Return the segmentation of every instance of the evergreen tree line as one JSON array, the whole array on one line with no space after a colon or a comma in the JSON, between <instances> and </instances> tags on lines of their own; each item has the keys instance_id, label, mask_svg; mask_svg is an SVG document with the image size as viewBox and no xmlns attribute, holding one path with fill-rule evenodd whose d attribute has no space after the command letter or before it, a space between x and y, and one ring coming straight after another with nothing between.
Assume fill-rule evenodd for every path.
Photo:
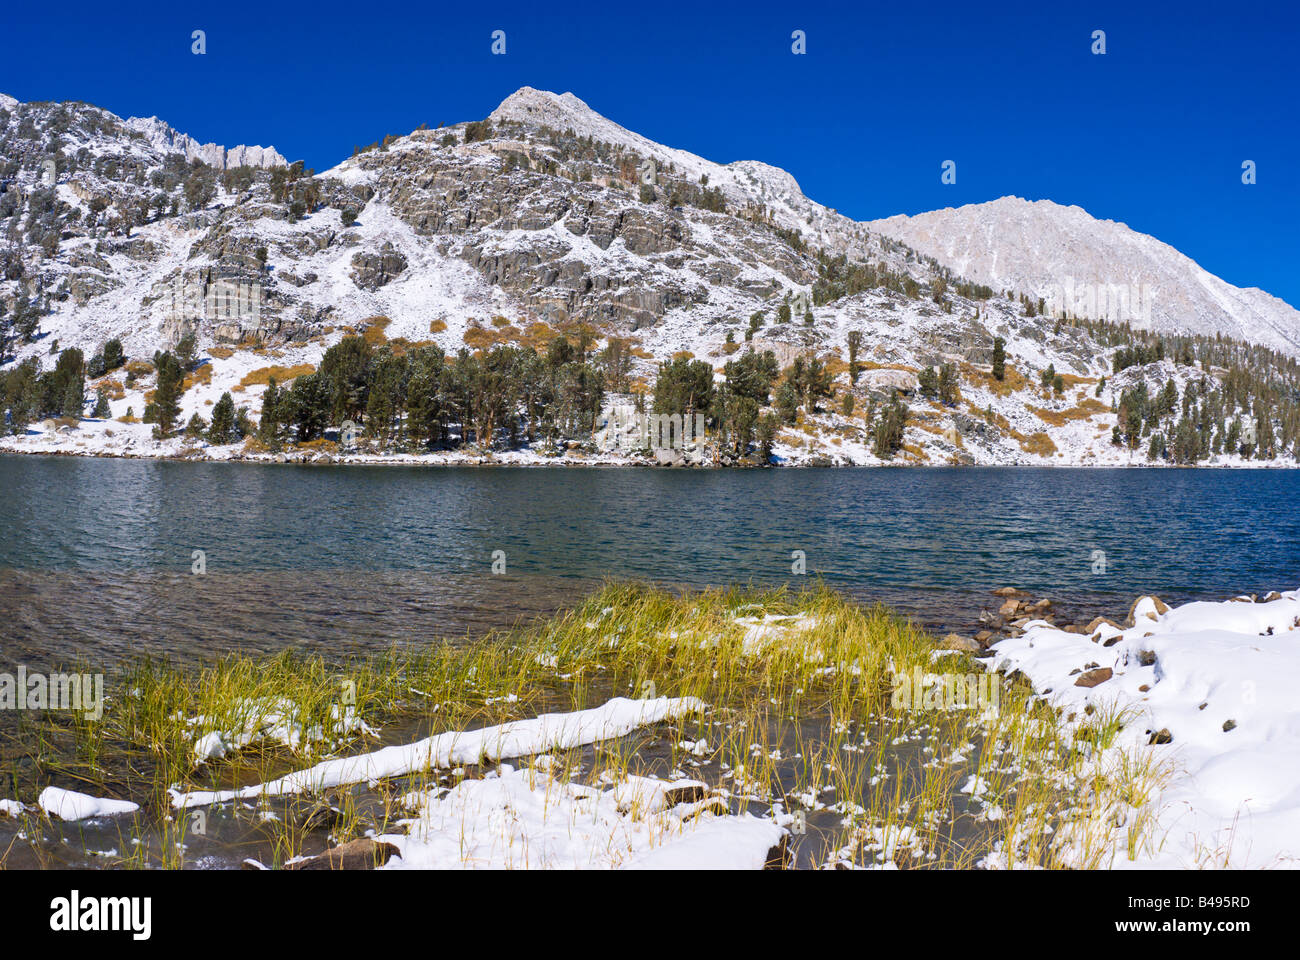
<instances>
[{"instance_id":1,"label":"evergreen tree line","mask_svg":"<svg viewBox=\"0 0 1300 960\"><path fill-rule=\"evenodd\" d=\"M1117 405L1117 423L1112 432L1112 442L1136 451L1145 439L1148 459L1191 464L1222 454L1265 460L1278 458L1289 452L1300 461L1300 413L1294 405L1284 406L1281 418L1275 423L1276 410L1259 397L1244 403L1208 379L1189 381L1181 394L1171 378L1155 395L1151 395L1145 382L1122 392Z\"/></svg>"},{"instance_id":2,"label":"evergreen tree line","mask_svg":"<svg viewBox=\"0 0 1300 960\"><path fill-rule=\"evenodd\" d=\"M329 348L316 372L298 377L286 389L271 379L264 394L258 437L272 447L288 442L308 442L323 436L328 428L349 421L378 448L449 449L470 443L482 449L590 435L603 404L605 392L605 357L590 357L564 337L555 338L541 354L532 347L497 346L479 354L463 348L452 358L436 345L421 346L399 354L386 345L374 348L362 337L352 336Z\"/></svg>"}]
</instances>

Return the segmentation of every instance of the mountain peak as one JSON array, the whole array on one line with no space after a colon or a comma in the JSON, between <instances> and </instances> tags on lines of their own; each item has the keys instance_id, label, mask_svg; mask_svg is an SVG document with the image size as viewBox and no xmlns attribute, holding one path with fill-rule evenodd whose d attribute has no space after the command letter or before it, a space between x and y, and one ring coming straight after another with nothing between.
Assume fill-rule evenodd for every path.
<instances>
[{"instance_id":1,"label":"mountain peak","mask_svg":"<svg viewBox=\"0 0 1300 960\"><path fill-rule=\"evenodd\" d=\"M525 86L509 96L488 116L492 122L510 121L535 126L546 126L561 131L571 129L580 136L591 136L597 139L631 148L641 153L655 155L668 149L617 124L598 113L582 100L570 92L558 94Z\"/></svg>"},{"instance_id":2,"label":"mountain peak","mask_svg":"<svg viewBox=\"0 0 1300 960\"><path fill-rule=\"evenodd\" d=\"M591 118L600 120L604 119L579 98L570 92L559 94L524 86L508 97L491 113L490 120L514 120L555 126L564 124L574 118L582 119Z\"/></svg>"},{"instance_id":3,"label":"mountain peak","mask_svg":"<svg viewBox=\"0 0 1300 960\"><path fill-rule=\"evenodd\" d=\"M273 147L239 145L228 150L222 146L214 143L201 144L189 136L176 130L169 124L155 116L147 118L133 117L125 121L126 127L139 133L153 146L163 152L185 154L187 160L199 159L206 164L221 170L241 166L261 167L265 168L287 166L287 160Z\"/></svg>"},{"instance_id":4,"label":"mountain peak","mask_svg":"<svg viewBox=\"0 0 1300 960\"><path fill-rule=\"evenodd\" d=\"M782 197L797 206L808 206L797 181L789 172L761 161L742 160L724 164L708 160L688 151L666 146L632 131L601 115L573 93L558 94L525 86L506 98L488 118L494 122L507 121L546 126L559 130L573 129L575 133L620 146L667 164L698 180L703 173L734 200L757 196L760 189L769 195Z\"/></svg>"}]
</instances>

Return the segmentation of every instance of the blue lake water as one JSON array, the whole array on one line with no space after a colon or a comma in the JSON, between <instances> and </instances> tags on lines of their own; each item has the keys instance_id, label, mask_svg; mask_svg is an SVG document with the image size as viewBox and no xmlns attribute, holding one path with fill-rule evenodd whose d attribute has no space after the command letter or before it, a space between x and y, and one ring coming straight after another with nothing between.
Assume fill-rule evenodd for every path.
<instances>
[{"instance_id":1,"label":"blue lake water","mask_svg":"<svg viewBox=\"0 0 1300 960\"><path fill-rule=\"evenodd\" d=\"M339 653L437 636L463 636L557 609L607 577L652 580L676 586L826 582L863 600L883 600L935 628L960 626L992 602L988 590L1012 584L1078 606L1081 612L1121 613L1141 591L1177 600L1300 587L1300 471L1007 468L696 470L585 468L316 467L48 457L0 456L0 651L38 661L79 656L99 661L147 651L186 656L297 646ZM494 550L504 552L505 574L493 574ZM193 574L195 551L203 551L205 574ZM801 551L806 575L792 572Z\"/></svg>"}]
</instances>

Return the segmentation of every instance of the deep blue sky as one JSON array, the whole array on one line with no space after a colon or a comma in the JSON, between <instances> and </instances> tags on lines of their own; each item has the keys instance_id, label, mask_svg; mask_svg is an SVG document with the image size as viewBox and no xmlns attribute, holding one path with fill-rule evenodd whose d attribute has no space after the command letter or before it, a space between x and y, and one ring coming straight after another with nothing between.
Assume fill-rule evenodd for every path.
<instances>
[{"instance_id":1,"label":"deep blue sky","mask_svg":"<svg viewBox=\"0 0 1300 960\"><path fill-rule=\"evenodd\" d=\"M12 4L0 35L0 90L22 100L85 100L124 115L158 116L203 142L269 144L321 171L387 133L483 117L520 85L575 93L600 113L653 139L720 161L760 159L791 171L808 196L859 220L978 202L1009 194L1076 205L1162 239L1236 285L1261 287L1300 307L1300 158L1296 100L1300 90L1300 15L1296 4L974 3L810 4L812 3L534 3L280 3L162 4ZM957 160L957 185L940 184L940 163ZM207 55L190 54L192 30L207 31ZM507 31L507 55L490 54L490 33ZM1090 54L1092 30L1106 30L1107 55ZM806 30L808 54L792 55L790 34ZM1256 161L1258 184L1242 186L1241 163Z\"/></svg>"}]
</instances>

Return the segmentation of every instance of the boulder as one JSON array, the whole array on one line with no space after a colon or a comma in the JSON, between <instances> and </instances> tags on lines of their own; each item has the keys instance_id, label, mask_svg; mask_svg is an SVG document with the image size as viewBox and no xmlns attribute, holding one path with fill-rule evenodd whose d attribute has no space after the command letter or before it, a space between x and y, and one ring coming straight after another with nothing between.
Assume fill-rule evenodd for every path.
<instances>
[{"instance_id":1,"label":"boulder","mask_svg":"<svg viewBox=\"0 0 1300 960\"><path fill-rule=\"evenodd\" d=\"M682 786L666 788L663 792L664 807L670 807L683 803L697 803L705 799L708 794L708 788L702 783L691 783Z\"/></svg>"},{"instance_id":2,"label":"boulder","mask_svg":"<svg viewBox=\"0 0 1300 960\"><path fill-rule=\"evenodd\" d=\"M1089 688L1097 686L1102 683L1108 681L1112 676L1112 669L1107 667L1101 667L1083 672L1078 675L1075 681L1075 686Z\"/></svg>"},{"instance_id":3,"label":"boulder","mask_svg":"<svg viewBox=\"0 0 1300 960\"><path fill-rule=\"evenodd\" d=\"M783 870L791 867L792 855L789 846L789 833L784 833L781 837L777 845L769 849L768 853L765 859L764 870Z\"/></svg>"},{"instance_id":4,"label":"boulder","mask_svg":"<svg viewBox=\"0 0 1300 960\"><path fill-rule=\"evenodd\" d=\"M958 651L969 653L978 653L982 651L982 647L976 640L949 632L940 642L937 649Z\"/></svg>"},{"instance_id":5,"label":"boulder","mask_svg":"<svg viewBox=\"0 0 1300 960\"><path fill-rule=\"evenodd\" d=\"M905 371L881 368L863 371L860 375L859 382L868 393L874 391L881 392L886 394L895 390L907 395L914 393L919 387L918 375Z\"/></svg>"},{"instance_id":6,"label":"boulder","mask_svg":"<svg viewBox=\"0 0 1300 960\"><path fill-rule=\"evenodd\" d=\"M1128 628L1134 626L1139 618L1155 621L1169 611L1170 607L1157 597L1150 595L1144 595L1135 600L1128 613L1125 624Z\"/></svg>"},{"instance_id":7,"label":"boulder","mask_svg":"<svg viewBox=\"0 0 1300 960\"><path fill-rule=\"evenodd\" d=\"M369 870L387 863L391 857L400 853L397 847L388 843L382 843L370 838L360 838L340 845L322 854L287 865L289 870Z\"/></svg>"},{"instance_id":8,"label":"boulder","mask_svg":"<svg viewBox=\"0 0 1300 960\"><path fill-rule=\"evenodd\" d=\"M357 252L351 260L351 275L354 282L358 287L370 291L376 290L388 283L407 268L407 259L390 244L386 243L379 253Z\"/></svg>"},{"instance_id":9,"label":"boulder","mask_svg":"<svg viewBox=\"0 0 1300 960\"><path fill-rule=\"evenodd\" d=\"M1095 633L1102 624L1108 625L1117 630L1123 629L1120 625L1109 619L1102 616L1098 616L1087 625L1086 632L1090 633Z\"/></svg>"}]
</instances>

